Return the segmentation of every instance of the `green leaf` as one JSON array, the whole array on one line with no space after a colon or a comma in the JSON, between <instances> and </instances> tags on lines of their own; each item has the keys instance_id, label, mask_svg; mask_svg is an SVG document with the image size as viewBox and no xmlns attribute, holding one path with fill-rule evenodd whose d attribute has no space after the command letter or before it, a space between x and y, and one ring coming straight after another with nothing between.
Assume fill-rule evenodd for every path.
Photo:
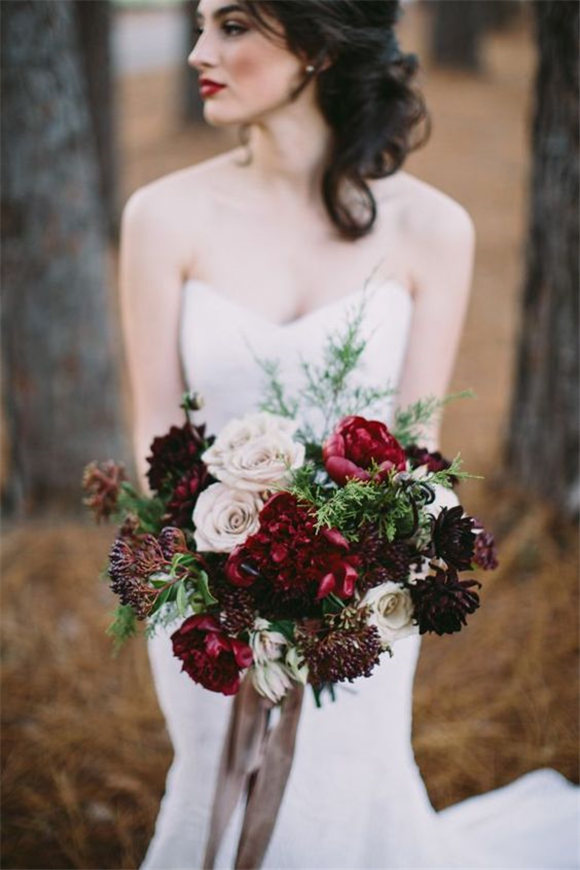
<instances>
[{"instance_id":1,"label":"green leaf","mask_svg":"<svg viewBox=\"0 0 580 870\"><path fill-rule=\"evenodd\" d=\"M292 642L294 641L294 633L295 623L290 620L277 620L270 623L271 630L278 631L283 634L285 638Z\"/></svg>"},{"instance_id":2,"label":"green leaf","mask_svg":"<svg viewBox=\"0 0 580 870\"><path fill-rule=\"evenodd\" d=\"M178 612L180 616L184 616L187 608L187 596L184 584L182 581L181 583L177 584L176 603Z\"/></svg>"},{"instance_id":3,"label":"green leaf","mask_svg":"<svg viewBox=\"0 0 580 870\"><path fill-rule=\"evenodd\" d=\"M118 605L113 612L113 620L104 633L113 638L113 657L116 658L126 641L131 637L137 635L137 618L132 608L128 605Z\"/></svg>"},{"instance_id":4,"label":"green leaf","mask_svg":"<svg viewBox=\"0 0 580 870\"><path fill-rule=\"evenodd\" d=\"M202 570L199 572L198 579L198 589L203 599L204 604L209 607L210 606L218 603L218 599L214 597L209 588L209 578L206 572Z\"/></svg>"}]
</instances>

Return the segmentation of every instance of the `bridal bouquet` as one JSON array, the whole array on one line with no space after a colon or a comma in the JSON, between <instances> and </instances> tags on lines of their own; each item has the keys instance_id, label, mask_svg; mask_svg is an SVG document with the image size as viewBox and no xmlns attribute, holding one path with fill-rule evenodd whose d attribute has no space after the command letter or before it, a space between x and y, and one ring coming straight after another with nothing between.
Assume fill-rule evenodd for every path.
<instances>
[{"instance_id":1,"label":"bridal bouquet","mask_svg":"<svg viewBox=\"0 0 580 870\"><path fill-rule=\"evenodd\" d=\"M323 366L317 371L304 364L305 387L295 399L286 398L275 364L262 363L269 379L262 409L232 420L214 437L192 422L191 413L202 406L195 393L183 396L185 423L152 440L147 474L152 496L140 496L128 482L121 464L91 462L84 471L85 502L97 518L115 518L121 525L108 559L107 578L121 601L109 631L120 645L145 620L148 634L160 626L181 621L171 635L173 652L189 676L207 689L229 695L237 693L247 672L258 694L278 705L293 686L310 684L318 705L324 689L334 698L335 684L371 675L383 654L392 655L397 641L414 633L457 633L479 606L478 581L469 575L476 565L485 569L497 566L493 537L461 506L453 489L464 473L458 456L452 463L418 445L421 428L443 403L429 398L395 412L393 426L359 413L393 392L348 386L364 349L354 320L341 338L330 337ZM310 425L298 426L307 408L315 408L323 424L322 436Z\"/></svg>"}]
</instances>

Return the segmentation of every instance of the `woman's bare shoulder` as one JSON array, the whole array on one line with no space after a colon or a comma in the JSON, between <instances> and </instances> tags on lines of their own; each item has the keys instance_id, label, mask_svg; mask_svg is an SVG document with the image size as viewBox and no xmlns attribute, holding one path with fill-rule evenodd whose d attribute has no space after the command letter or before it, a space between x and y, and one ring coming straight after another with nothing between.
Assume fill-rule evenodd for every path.
<instances>
[{"instance_id":1,"label":"woman's bare shoulder","mask_svg":"<svg viewBox=\"0 0 580 870\"><path fill-rule=\"evenodd\" d=\"M473 219L465 206L443 191L416 177L404 172L404 177L399 180L401 192L400 223L403 243L411 264L411 279L417 293L431 291L437 295L439 285L446 287L455 286L455 295L465 295L469 292L475 247L475 227Z\"/></svg>"},{"instance_id":2,"label":"woman's bare shoulder","mask_svg":"<svg viewBox=\"0 0 580 870\"><path fill-rule=\"evenodd\" d=\"M223 181L224 176L233 165L234 157L240 149L232 149L199 162L193 165L168 173L145 184L135 190L127 200L124 211L128 213L137 212L153 219L158 218L171 227L184 225L191 229L198 219L205 224L212 204L212 193L218 180Z\"/></svg>"},{"instance_id":3,"label":"woman's bare shoulder","mask_svg":"<svg viewBox=\"0 0 580 870\"><path fill-rule=\"evenodd\" d=\"M465 206L445 192L431 184L409 173L401 171L397 173L399 185L401 208L401 220L413 240L422 239L427 235L431 238L440 238L450 234L454 236L462 231L468 234L473 228L473 220Z\"/></svg>"}]
</instances>

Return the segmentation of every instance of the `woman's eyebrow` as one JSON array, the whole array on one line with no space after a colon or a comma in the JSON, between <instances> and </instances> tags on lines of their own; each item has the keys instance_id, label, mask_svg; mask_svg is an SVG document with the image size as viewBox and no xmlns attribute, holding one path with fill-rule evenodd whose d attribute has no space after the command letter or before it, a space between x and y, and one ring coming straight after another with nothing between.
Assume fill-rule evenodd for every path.
<instances>
[{"instance_id":1,"label":"woman's eyebrow","mask_svg":"<svg viewBox=\"0 0 580 870\"><path fill-rule=\"evenodd\" d=\"M220 7L213 12L211 17L215 20L224 15L237 11L244 11L240 5L234 3L221 7ZM196 19L199 21L203 19L203 14L199 10L196 14Z\"/></svg>"}]
</instances>

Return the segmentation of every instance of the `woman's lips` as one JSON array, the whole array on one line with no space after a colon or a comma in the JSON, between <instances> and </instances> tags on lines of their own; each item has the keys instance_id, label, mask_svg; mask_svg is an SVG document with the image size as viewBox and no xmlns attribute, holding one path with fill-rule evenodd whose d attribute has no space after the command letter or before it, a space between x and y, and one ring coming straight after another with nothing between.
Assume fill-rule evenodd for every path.
<instances>
[{"instance_id":1,"label":"woman's lips","mask_svg":"<svg viewBox=\"0 0 580 870\"><path fill-rule=\"evenodd\" d=\"M223 89L225 85L214 83L209 81L205 81L200 83L200 93L202 97L210 96L214 94Z\"/></svg>"}]
</instances>

